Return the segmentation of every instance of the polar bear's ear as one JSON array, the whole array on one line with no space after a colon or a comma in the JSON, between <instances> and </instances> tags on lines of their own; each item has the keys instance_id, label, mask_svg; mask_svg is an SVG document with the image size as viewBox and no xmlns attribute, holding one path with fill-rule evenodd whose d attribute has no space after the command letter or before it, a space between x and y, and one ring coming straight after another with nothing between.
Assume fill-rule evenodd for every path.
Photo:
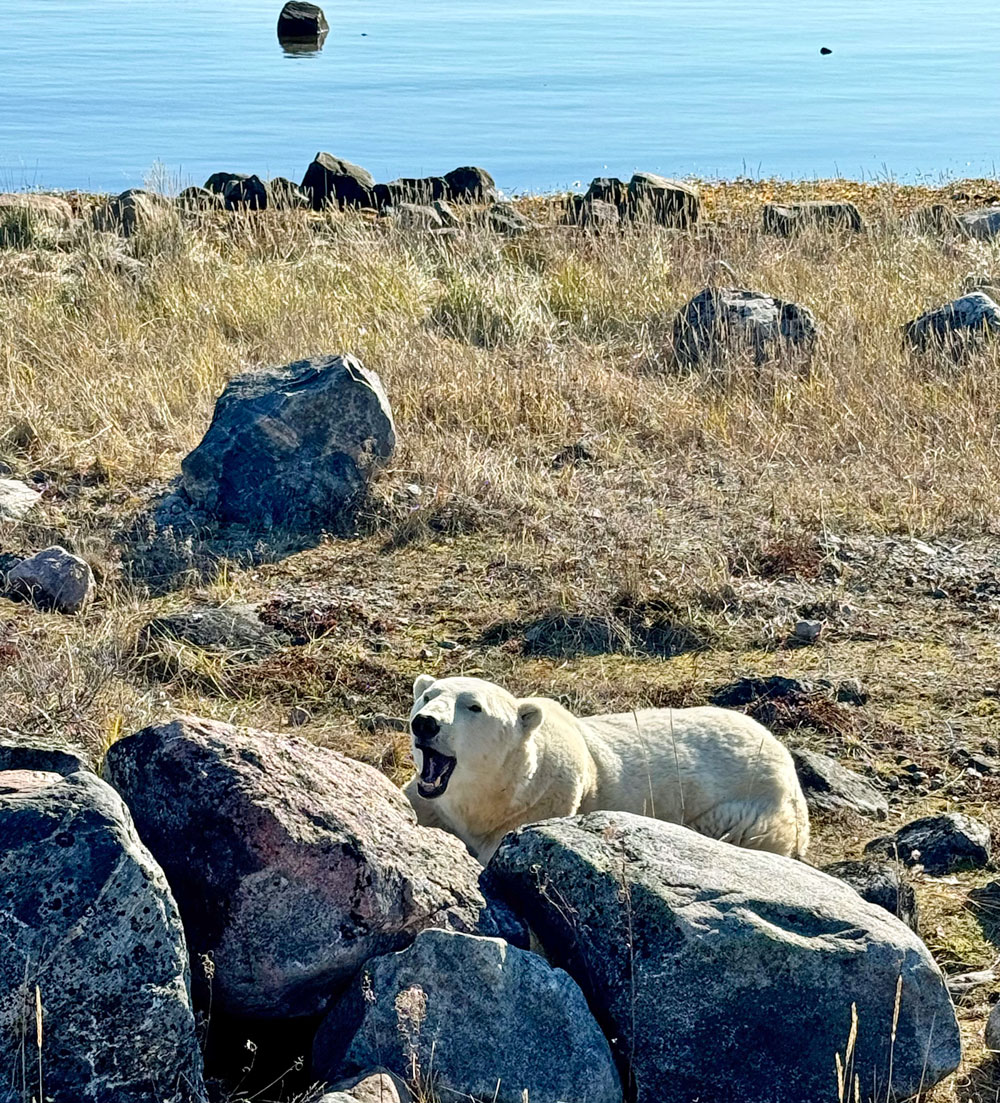
<instances>
[{"instance_id":1,"label":"polar bear's ear","mask_svg":"<svg viewBox=\"0 0 1000 1103\"><path fill-rule=\"evenodd\" d=\"M435 680L433 676L426 674L421 674L415 680L413 686L413 695L415 703L419 699Z\"/></svg>"},{"instance_id":2,"label":"polar bear's ear","mask_svg":"<svg viewBox=\"0 0 1000 1103\"><path fill-rule=\"evenodd\" d=\"M519 723L524 735L527 736L541 724L543 717L542 709L538 703L528 700L518 702L517 710Z\"/></svg>"}]
</instances>

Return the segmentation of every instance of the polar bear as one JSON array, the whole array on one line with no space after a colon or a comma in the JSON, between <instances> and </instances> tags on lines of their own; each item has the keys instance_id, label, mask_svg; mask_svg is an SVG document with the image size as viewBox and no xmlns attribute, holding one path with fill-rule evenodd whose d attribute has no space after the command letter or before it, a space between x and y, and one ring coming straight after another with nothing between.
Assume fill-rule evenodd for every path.
<instances>
[{"instance_id":1,"label":"polar bear","mask_svg":"<svg viewBox=\"0 0 1000 1103\"><path fill-rule=\"evenodd\" d=\"M518 699L498 685L478 678L420 676L415 680L410 721L412 750L419 772L404 788L421 824L442 828L459 837L485 866L506 833L526 823L600 810L638 813L687 826L703 834L749 848L804 858L810 834L806 804L789 751L764 727L744 714L723 708L647 709L629 713L578 718L554 701L543 698Z\"/></svg>"}]
</instances>

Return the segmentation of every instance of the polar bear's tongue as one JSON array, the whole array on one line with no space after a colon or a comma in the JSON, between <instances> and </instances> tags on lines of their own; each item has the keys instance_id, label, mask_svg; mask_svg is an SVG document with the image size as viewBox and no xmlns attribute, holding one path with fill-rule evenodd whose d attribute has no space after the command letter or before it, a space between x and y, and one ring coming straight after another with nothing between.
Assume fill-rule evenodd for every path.
<instances>
[{"instance_id":1,"label":"polar bear's tongue","mask_svg":"<svg viewBox=\"0 0 1000 1103\"><path fill-rule=\"evenodd\" d=\"M443 793L456 762L454 758L439 753L430 749L422 749L422 763L419 777L420 781L419 789L425 795L439 795Z\"/></svg>"}]
</instances>

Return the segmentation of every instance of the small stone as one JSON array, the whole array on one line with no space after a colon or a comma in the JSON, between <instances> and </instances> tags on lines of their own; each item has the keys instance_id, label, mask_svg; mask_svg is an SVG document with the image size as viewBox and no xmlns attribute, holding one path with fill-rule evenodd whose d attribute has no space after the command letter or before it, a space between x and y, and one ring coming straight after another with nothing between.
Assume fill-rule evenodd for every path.
<instances>
[{"instance_id":1,"label":"small stone","mask_svg":"<svg viewBox=\"0 0 1000 1103\"><path fill-rule=\"evenodd\" d=\"M0 520L15 521L23 520L41 501L42 495L20 480L0 478Z\"/></svg>"},{"instance_id":2,"label":"small stone","mask_svg":"<svg viewBox=\"0 0 1000 1103\"><path fill-rule=\"evenodd\" d=\"M793 632L795 638L804 643L812 643L817 641L821 635L825 627L825 621L804 619L796 622Z\"/></svg>"},{"instance_id":3,"label":"small stone","mask_svg":"<svg viewBox=\"0 0 1000 1103\"><path fill-rule=\"evenodd\" d=\"M333 1086L333 1092L340 1093L357 1103L410 1103L411 1094L404 1080L387 1069L379 1068L374 1071L365 1073L359 1078L349 1078ZM329 1097L325 1096L318 1103L323 1103Z\"/></svg>"},{"instance_id":4,"label":"small stone","mask_svg":"<svg viewBox=\"0 0 1000 1103\"><path fill-rule=\"evenodd\" d=\"M39 608L67 614L79 613L91 600L95 589L94 576L87 562L56 545L48 548L20 562L7 574L7 588L12 596L28 599Z\"/></svg>"},{"instance_id":5,"label":"small stone","mask_svg":"<svg viewBox=\"0 0 1000 1103\"><path fill-rule=\"evenodd\" d=\"M439 642L439 647L444 650L454 650L460 646L456 641L449 639L444 639Z\"/></svg>"},{"instance_id":6,"label":"small stone","mask_svg":"<svg viewBox=\"0 0 1000 1103\"><path fill-rule=\"evenodd\" d=\"M395 717L380 713L361 716L358 721L358 725L361 730L372 733L384 731L397 732L407 732L409 728L409 723L407 719L399 717Z\"/></svg>"},{"instance_id":7,"label":"small stone","mask_svg":"<svg viewBox=\"0 0 1000 1103\"><path fill-rule=\"evenodd\" d=\"M833 51L829 48L824 46L820 48L820 54L824 56L831 55Z\"/></svg>"},{"instance_id":8,"label":"small stone","mask_svg":"<svg viewBox=\"0 0 1000 1103\"><path fill-rule=\"evenodd\" d=\"M982 821L960 813L947 813L922 818L905 825L893 835L874 839L865 848L864 853L883 856L891 860L896 858L908 866L920 865L929 875L944 875L961 869L982 868L991 860L991 833L988 825Z\"/></svg>"},{"instance_id":9,"label":"small stone","mask_svg":"<svg viewBox=\"0 0 1000 1103\"><path fill-rule=\"evenodd\" d=\"M312 715L309 710L302 706L295 706L288 712L287 723L289 726L298 727L302 726L310 722Z\"/></svg>"}]
</instances>

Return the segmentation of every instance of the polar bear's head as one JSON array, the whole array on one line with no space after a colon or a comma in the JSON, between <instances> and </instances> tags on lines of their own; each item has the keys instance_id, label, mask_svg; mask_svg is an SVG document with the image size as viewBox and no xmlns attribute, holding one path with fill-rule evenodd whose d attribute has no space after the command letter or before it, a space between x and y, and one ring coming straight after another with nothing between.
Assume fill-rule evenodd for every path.
<instances>
[{"instance_id":1,"label":"polar bear's head","mask_svg":"<svg viewBox=\"0 0 1000 1103\"><path fill-rule=\"evenodd\" d=\"M419 675L413 685L414 702L410 717L411 738L414 760L418 769L418 793L426 799L440 798L450 786L456 791L469 784L480 790L499 775L511 753L522 746L542 721L542 709L537 701L517 699L501 687L482 679L458 677L436 679L429 675Z\"/></svg>"}]
</instances>

